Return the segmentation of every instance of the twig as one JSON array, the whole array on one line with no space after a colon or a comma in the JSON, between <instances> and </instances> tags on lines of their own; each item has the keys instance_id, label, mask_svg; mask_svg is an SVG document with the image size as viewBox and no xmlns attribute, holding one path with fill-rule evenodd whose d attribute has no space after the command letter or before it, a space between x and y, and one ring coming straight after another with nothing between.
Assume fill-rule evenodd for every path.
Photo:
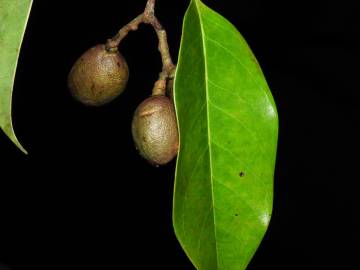
<instances>
[{"instance_id":1,"label":"twig","mask_svg":"<svg viewBox=\"0 0 360 270\"><path fill-rule=\"evenodd\" d=\"M173 63L169 50L167 38L167 34L164 28L159 21L155 15L155 4L156 0L148 0L145 9L143 13L139 15L129 23L121 28L117 34L113 38L108 40L106 44L106 50L113 50L117 48L122 40L125 38L130 31L136 31L141 23L152 25L157 35L159 41L158 48L161 55L162 61L162 71L159 76L159 80L155 84L153 91L153 94L165 94L166 83L168 78L173 78L174 74L175 66Z\"/></svg>"}]
</instances>

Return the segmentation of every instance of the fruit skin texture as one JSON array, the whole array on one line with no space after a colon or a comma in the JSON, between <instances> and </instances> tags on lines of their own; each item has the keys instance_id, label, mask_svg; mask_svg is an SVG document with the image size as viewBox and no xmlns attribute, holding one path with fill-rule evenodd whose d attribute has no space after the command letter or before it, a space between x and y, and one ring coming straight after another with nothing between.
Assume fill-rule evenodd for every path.
<instances>
[{"instance_id":1,"label":"fruit skin texture","mask_svg":"<svg viewBox=\"0 0 360 270\"><path fill-rule=\"evenodd\" d=\"M73 96L78 100L86 105L93 106L101 106L113 100L123 92L127 83L129 75L128 65L122 55L115 49L112 51L107 51L104 44L99 44L89 49L76 61L71 70L68 77L68 86Z\"/></svg>"},{"instance_id":2,"label":"fruit skin texture","mask_svg":"<svg viewBox=\"0 0 360 270\"><path fill-rule=\"evenodd\" d=\"M139 151L141 156L148 160L152 164L156 166L165 164L172 160L177 155L179 143L178 131L174 106L172 101L165 96L159 95L157 96L151 96L142 102L135 111L132 123L132 134L136 147Z\"/></svg>"}]
</instances>

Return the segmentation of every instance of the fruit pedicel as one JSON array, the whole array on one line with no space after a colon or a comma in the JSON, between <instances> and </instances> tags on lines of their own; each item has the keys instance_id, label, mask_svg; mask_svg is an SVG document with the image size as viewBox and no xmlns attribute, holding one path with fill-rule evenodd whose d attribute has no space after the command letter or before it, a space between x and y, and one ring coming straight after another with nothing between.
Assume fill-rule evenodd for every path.
<instances>
[{"instance_id":1,"label":"fruit pedicel","mask_svg":"<svg viewBox=\"0 0 360 270\"><path fill-rule=\"evenodd\" d=\"M154 166L164 165L171 161L177 154L179 146L179 140L176 116L173 100L173 86L175 67L170 56L166 32L161 24L156 17L154 11L154 5L155 1L149 0L143 13L138 16L128 24L121 28L117 34L112 38L107 40L107 44L100 44L93 47L86 51L75 63L71 69L68 78L68 86L72 95L75 99L88 106L102 106L112 101L116 98L125 90L129 77L129 69L125 59L119 51L118 47L123 38L125 38L130 31L136 31L141 23L152 25L158 37L159 43L158 47L160 52L163 66L158 79L155 83L152 92L152 96L144 100L137 108L134 114L132 122L132 134L135 145L141 156Z\"/></svg>"}]
</instances>

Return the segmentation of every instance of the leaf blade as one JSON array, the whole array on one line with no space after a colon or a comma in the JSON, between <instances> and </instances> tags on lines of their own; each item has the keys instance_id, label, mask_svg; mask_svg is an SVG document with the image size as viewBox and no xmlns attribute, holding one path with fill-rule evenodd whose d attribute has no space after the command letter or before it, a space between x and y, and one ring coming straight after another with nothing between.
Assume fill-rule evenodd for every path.
<instances>
[{"instance_id":1,"label":"leaf blade","mask_svg":"<svg viewBox=\"0 0 360 270\"><path fill-rule=\"evenodd\" d=\"M22 152L27 153L18 140L15 134L13 127L11 114L12 104L12 94L15 76L20 49L32 5L32 0L0 0L0 61L0 127L4 132Z\"/></svg>"},{"instance_id":2,"label":"leaf blade","mask_svg":"<svg viewBox=\"0 0 360 270\"><path fill-rule=\"evenodd\" d=\"M272 208L272 183L276 152L277 134L277 115L275 105L259 65L245 41L235 28L222 17L207 7L200 0L192 0L184 18L183 33L175 82L175 99L180 135L180 149L177 162L173 211L173 221L175 232L183 248L194 265L199 269L245 269L263 237L269 222Z\"/></svg>"}]
</instances>

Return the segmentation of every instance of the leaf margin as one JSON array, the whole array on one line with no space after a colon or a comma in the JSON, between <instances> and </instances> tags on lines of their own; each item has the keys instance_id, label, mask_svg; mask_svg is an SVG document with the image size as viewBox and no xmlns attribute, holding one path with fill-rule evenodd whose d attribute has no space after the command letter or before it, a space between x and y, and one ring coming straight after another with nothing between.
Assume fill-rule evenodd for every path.
<instances>
[{"instance_id":1,"label":"leaf margin","mask_svg":"<svg viewBox=\"0 0 360 270\"><path fill-rule=\"evenodd\" d=\"M188 252L178 236L177 229L175 225L174 211L175 209L175 198L177 182L177 178L179 166L178 166L180 154L182 148L180 143L179 153L176 161L175 178L174 188L173 205L173 215L172 217L173 221L173 225L175 232L176 236L182 247L187 256L193 264L193 265L197 267L196 263L195 263L193 257L189 256ZM271 93L270 89L267 87L267 89L263 89L266 96L269 102L272 106L274 117L276 124L276 128L274 137L276 137L275 150L275 161L276 159L277 148L278 132L278 128L279 130L278 124L279 120L275 102ZM189 10L192 4L196 5L198 10L200 5L202 5L216 13L224 19L238 31L228 20L218 13L207 6L200 0L191 0L188 8L185 14L183 22L182 33L182 37L184 34L184 30L186 17ZM177 68L174 81L174 88L175 108L176 112L178 111L177 107L176 96L176 85L178 70ZM259 68L261 72L262 72L261 67L259 65L249 46L245 40L240 33L239 33L254 58L253 60ZM270 222L272 211L272 204L271 206L269 216L266 222L266 226L265 231L262 237L263 238ZM178 63L182 62L181 61L181 55L183 43L181 42L179 53ZM179 139L181 143L181 135L179 118L177 117L178 124L179 128ZM266 85L267 85L265 77L263 73L262 74ZM275 162L273 165L273 173L275 169ZM262 239L261 238L257 247L261 244ZM218 265L213 269L220 269ZM208 107L207 109L207 115L209 112ZM211 143L209 143L209 148L211 147ZM274 183L274 175L272 180ZM203 43L205 38L203 37ZM273 201L272 197L270 201ZM253 254L250 258L252 258Z\"/></svg>"},{"instance_id":2,"label":"leaf margin","mask_svg":"<svg viewBox=\"0 0 360 270\"><path fill-rule=\"evenodd\" d=\"M8 1L2 0L0 4L4 7L4 6L11 5L7 11L17 8L20 5L28 5L25 7L27 11L23 19L23 24L21 28L15 30L21 31L17 37L19 38L16 42L16 45L7 50L15 50L15 62L13 58L11 61L13 62L7 63L5 53L14 53L11 51L3 50L0 53L0 60L3 60L5 62L4 66L8 65L9 66L8 70L9 74L4 75L9 77L9 85L4 84L4 86L1 85L2 82L0 80L0 97L1 99L0 104L3 104L0 107L0 125L1 129L7 136L24 154L28 154L28 153L19 141L15 133L12 121L12 101L15 79L20 53L21 48L30 14L33 3L33 0L12 0ZM4 39L3 35L9 39L9 35L5 29L3 33L0 32L0 37ZM12 42L10 41L5 39L5 42ZM2 58L1 53L4 53ZM0 67L0 68L5 69L5 67Z\"/></svg>"}]
</instances>

